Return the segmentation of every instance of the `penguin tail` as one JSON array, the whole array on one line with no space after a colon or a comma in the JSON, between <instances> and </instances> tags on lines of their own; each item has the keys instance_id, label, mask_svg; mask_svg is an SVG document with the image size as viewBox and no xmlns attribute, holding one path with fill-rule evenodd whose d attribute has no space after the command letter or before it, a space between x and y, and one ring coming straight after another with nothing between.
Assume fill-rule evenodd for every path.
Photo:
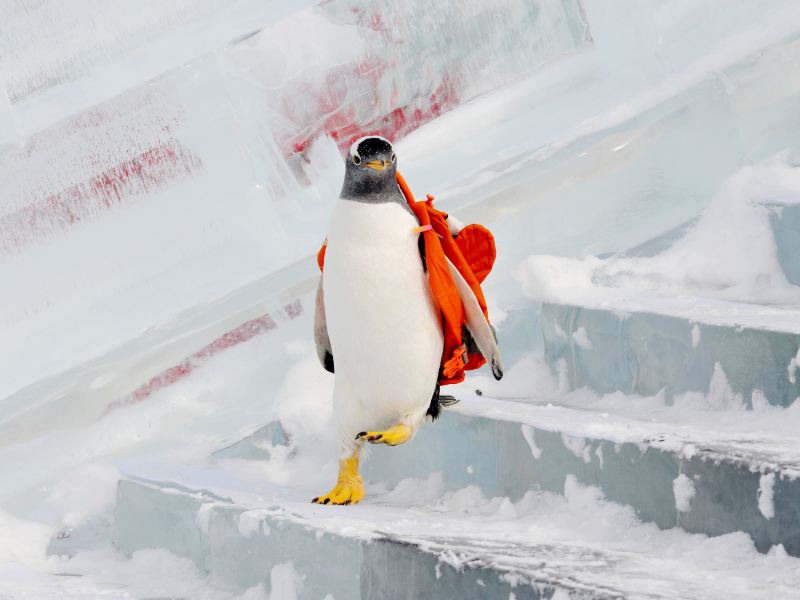
<instances>
[{"instance_id":1,"label":"penguin tail","mask_svg":"<svg viewBox=\"0 0 800 600\"><path fill-rule=\"evenodd\" d=\"M459 400L453 396L440 394L440 385L437 381L436 387L432 396L429 408L428 409L426 415L430 417L433 422L435 420L440 416L442 409L447 408L459 402Z\"/></svg>"}]
</instances>

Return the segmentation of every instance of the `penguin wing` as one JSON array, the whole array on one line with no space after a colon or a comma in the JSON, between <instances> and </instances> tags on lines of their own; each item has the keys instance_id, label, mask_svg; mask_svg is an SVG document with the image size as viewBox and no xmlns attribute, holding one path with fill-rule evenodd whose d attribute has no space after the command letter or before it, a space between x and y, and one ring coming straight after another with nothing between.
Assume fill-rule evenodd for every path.
<instances>
[{"instance_id":1,"label":"penguin wing","mask_svg":"<svg viewBox=\"0 0 800 600\"><path fill-rule=\"evenodd\" d=\"M323 367L329 372L334 373L334 366L332 349L328 333L326 319L324 302L323 279L321 275L317 290L315 304L314 333L316 349L318 357Z\"/></svg>"},{"instance_id":2,"label":"penguin wing","mask_svg":"<svg viewBox=\"0 0 800 600\"><path fill-rule=\"evenodd\" d=\"M484 315L479 303L468 283L451 261L447 259L449 269L464 308L467 328L481 353L490 365L495 379L500 380L503 376L504 370L499 349L493 329Z\"/></svg>"}]
</instances>

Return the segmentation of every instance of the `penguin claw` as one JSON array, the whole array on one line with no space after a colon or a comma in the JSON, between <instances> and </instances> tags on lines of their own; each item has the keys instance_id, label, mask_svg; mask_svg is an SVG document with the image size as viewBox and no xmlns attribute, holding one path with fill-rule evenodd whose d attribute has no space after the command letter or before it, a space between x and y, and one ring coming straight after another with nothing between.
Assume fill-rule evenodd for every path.
<instances>
[{"instance_id":1,"label":"penguin claw","mask_svg":"<svg viewBox=\"0 0 800 600\"><path fill-rule=\"evenodd\" d=\"M355 439L362 442L367 442L375 444L384 444L394 446L404 443L412 437L413 432L409 426L400 424L389 428L383 431L367 431L359 433Z\"/></svg>"},{"instance_id":2,"label":"penguin claw","mask_svg":"<svg viewBox=\"0 0 800 600\"><path fill-rule=\"evenodd\" d=\"M328 495L313 498L311 502L315 504L335 506L334 505L348 506L356 504L362 500L364 496L364 490L363 485L359 482L353 482L348 484L338 484Z\"/></svg>"}]
</instances>

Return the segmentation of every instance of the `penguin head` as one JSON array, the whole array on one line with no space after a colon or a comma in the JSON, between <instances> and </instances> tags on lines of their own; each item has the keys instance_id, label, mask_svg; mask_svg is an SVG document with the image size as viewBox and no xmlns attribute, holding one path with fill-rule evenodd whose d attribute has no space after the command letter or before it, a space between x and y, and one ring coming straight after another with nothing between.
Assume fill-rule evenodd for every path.
<instances>
[{"instance_id":1,"label":"penguin head","mask_svg":"<svg viewBox=\"0 0 800 600\"><path fill-rule=\"evenodd\" d=\"M362 138L353 143L346 158L344 183L342 191L342 198L357 199L364 201L397 193L396 175L397 163L397 158L390 142L384 138L376 136Z\"/></svg>"}]
</instances>

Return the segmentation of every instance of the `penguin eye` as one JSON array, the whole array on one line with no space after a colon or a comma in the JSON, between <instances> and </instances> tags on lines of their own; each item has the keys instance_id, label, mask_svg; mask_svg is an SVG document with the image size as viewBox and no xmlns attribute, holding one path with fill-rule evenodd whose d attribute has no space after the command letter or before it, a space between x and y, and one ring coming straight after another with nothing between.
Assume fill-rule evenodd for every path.
<instances>
[{"instance_id":1,"label":"penguin eye","mask_svg":"<svg viewBox=\"0 0 800 600\"><path fill-rule=\"evenodd\" d=\"M396 154L393 153L391 157L391 162L394 163L396 162Z\"/></svg>"},{"instance_id":2,"label":"penguin eye","mask_svg":"<svg viewBox=\"0 0 800 600\"><path fill-rule=\"evenodd\" d=\"M361 160L361 159L358 155L354 155L352 158L353 163L357 165L360 164Z\"/></svg>"}]
</instances>

